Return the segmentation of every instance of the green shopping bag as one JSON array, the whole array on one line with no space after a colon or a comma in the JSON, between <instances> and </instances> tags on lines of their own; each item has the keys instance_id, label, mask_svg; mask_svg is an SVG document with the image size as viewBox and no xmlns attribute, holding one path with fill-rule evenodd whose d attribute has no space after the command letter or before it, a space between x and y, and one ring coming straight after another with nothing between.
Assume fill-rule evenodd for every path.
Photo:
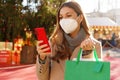
<instances>
[{"instance_id":1,"label":"green shopping bag","mask_svg":"<svg viewBox=\"0 0 120 80\"><path fill-rule=\"evenodd\" d=\"M81 48L78 54L77 59L76 61L69 61L71 60L66 61L65 70L64 80L110 80L110 62L99 61L98 58L96 51L96 49L92 50L94 51L94 56L96 61L82 61L80 60L80 56L82 52L82 50Z\"/></svg>"}]
</instances>

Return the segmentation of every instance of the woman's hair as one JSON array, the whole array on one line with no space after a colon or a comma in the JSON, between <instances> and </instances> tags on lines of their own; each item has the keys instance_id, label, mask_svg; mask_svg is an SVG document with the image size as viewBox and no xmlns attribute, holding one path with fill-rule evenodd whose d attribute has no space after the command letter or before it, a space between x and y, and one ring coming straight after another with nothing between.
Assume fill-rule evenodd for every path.
<instances>
[{"instance_id":1,"label":"woman's hair","mask_svg":"<svg viewBox=\"0 0 120 80\"><path fill-rule=\"evenodd\" d=\"M59 22L60 20L59 16L60 14L60 10L64 7L68 7L74 10L77 14L77 15L81 15L82 14L83 15L83 19L81 23L80 24L81 26L79 27L83 27L83 28L88 36L90 35L89 32L88 25L86 21L85 16L79 4L75 2L71 2L73 1L69 2L66 2L62 4L58 10L57 16L56 17L57 19L56 28L55 28L53 33L50 38L52 50L52 55L53 53L52 57L53 55L52 59L54 60L58 60L61 59L70 58L71 54L70 49L69 51L67 40L66 42L65 38L63 34L63 31L60 26Z\"/></svg>"}]
</instances>

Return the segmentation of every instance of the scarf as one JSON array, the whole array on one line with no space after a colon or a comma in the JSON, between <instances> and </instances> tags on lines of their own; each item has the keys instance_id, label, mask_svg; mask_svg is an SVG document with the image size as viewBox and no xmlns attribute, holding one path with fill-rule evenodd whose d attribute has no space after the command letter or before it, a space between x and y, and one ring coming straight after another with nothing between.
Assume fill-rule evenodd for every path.
<instances>
[{"instance_id":1,"label":"scarf","mask_svg":"<svg viewBox=\"0 0 120 80\"><path fill-rule=\"evenodd\" d=\"M73 38L68 35L69 34L64 33L64 35L68 43L68 45L70 49L71 52L73 52L76 47L80 45L83 40L85 39L86 35L86 33L84 29L82 28L81 28L77 35Z\"/></svg>"}]
</instances>

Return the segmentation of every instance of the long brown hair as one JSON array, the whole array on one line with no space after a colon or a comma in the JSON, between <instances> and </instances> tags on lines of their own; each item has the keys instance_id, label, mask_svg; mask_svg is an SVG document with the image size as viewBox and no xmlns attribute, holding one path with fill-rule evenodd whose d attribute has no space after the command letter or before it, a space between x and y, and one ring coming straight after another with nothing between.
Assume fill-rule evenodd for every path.
<instances>
[{"instance_id":1,"label":"long brown hair","mask_svg":"<svg viewBox=\"0 0 120 80\"><path fill-rule=\"evenodd\" d=\"M67 41L66 41L64 36L63 33L64 33L60 26L59 22L60 20L59 16L60 14L60 10L64 7L68 7L73 9L77 14L78 15L82 14L83 15L83 19L81 23L80 22L81 28L82 26L88 36L90 35L89 32L88 25L86 21L85 16L79 4L75 2L71 2L73 1L69 2L66 2L62 4L58 10L57 16L56 17L57 19L56 28L55 28L53 33L50 38L52 50L52 55L54 60L56 60L70 58L71 54L70 50L69 50Z\"/></svg>"}]
</instances>

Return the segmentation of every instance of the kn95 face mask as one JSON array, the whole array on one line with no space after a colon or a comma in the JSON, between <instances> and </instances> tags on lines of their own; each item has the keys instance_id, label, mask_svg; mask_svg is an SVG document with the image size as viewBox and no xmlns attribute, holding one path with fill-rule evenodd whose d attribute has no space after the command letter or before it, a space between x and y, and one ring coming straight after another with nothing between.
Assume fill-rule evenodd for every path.
<instances>
[{"instance_id":1,"label":"kn95 face mask","mask_svg":"<svg viewBox=\"0 0 120 80\"><path fill-rule=\"evenodd\" d=\"M76 31L74 30L78 27L78 23L75 19L67 18L65 19L61 19L60 21L60 25L63 30L66 34L72 33L74 31Z\"/></svg>"}]
</instances>

